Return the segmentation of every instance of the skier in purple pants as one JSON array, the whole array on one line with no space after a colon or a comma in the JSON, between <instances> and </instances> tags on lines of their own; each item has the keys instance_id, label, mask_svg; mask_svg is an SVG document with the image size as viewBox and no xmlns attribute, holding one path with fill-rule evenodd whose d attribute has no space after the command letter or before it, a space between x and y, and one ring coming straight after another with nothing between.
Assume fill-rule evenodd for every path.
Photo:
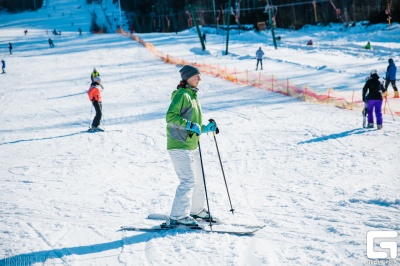
<instances>
[{"instance_id":1,"label":"skier in purple pants","mask_svg":"<svg viewBox=\"0 0 400 266\"><path fill-rule=\"evenodd\" d=\"M377 122L377 128L382 129L383 120L382 115L382 111L381 111L383 99L382 95L386 90L383 85L379 80L378 74L376 70L372 70L369 78L363 88L362 95L364 100L368 100L368 128L374 128L374 119L373 114L375 110L375 114Z\"/></svg>"}]
</instances>

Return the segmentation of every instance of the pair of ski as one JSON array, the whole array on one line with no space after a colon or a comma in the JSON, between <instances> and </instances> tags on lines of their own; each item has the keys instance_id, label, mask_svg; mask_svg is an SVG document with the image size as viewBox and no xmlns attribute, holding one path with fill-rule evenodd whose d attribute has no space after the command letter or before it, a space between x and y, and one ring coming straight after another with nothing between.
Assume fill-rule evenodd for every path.
<instances>
[{"instance_id":1,"label":"pair of ski","mask_svg":"<svg viewBox=\"0 0 400 266\"><path fill-rule=\"evenodd\" d=\"M176 230L180 232L197 231L205 232L210 233L223 233L235 235L252 235L260 229L266 226L264 225L255 225L231 224L230 225L237 228L231 229L215 229L206 227L209 222L205 223L207 221L201 220L197 222L201 223L197 226L187 226L183 225L175 226L171 226L168 221L170 216L161 214L150 214L147 219L161 220L165 220L167 221L159 225L151 227L127 226L122 226L120 230L125 231L134 231L153 232L157 232L171 230ZM213 220L213 226L217 226L223 223L218 220Z\"/></svg>"}]
</instances>

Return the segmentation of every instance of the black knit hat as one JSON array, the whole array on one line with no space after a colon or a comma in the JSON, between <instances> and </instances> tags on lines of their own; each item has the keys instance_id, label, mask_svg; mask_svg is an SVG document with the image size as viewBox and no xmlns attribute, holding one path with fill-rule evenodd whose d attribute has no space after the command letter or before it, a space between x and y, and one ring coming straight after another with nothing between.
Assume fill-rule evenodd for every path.
<instances>
[{"instance_id":1,"label":"black knit hat","mask_svg":"<svg viewBox=\"0 0 400 266\"><path fill-rule=\"evenodd\" d=\"M193 66L189 65L186 65L179 71L181 75L181 79L184 81L188 81L187 80L195 75L200 74L200 73L199 69Z\"/></svg>"}]
</instances>

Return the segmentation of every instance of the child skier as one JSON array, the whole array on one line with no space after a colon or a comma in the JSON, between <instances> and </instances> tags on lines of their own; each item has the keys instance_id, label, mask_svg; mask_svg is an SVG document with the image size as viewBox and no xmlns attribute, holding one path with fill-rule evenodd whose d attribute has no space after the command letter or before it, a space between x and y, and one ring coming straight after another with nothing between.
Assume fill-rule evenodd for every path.
<instances>
[{"instance_id":1,"label":"child skier","mask_svg":"<svg viewBox=\"0 0 400 266\"><path fill-rule=\"evenodd\" d=\"M93 70L91 74L91 81L93 82L95 77L100 77L100 75L98 71L97 72L96 68L93 68Z\"/></svg>"},{"instance_id":2,"label":"child skier","mask_svg":"<svg viewBox=\"0 0 400 266\"><path fill-rule=\"evenodd\" d=\"M91 100L96 112L96 114L94 118L92 123L92 127L88 130L93 131L105 131L99 127L102 116L102 101L101 92L100 88L102 88L101 84L101 80L100 77L95 77L92 83L88 92L89 99Z\"/></svg>"}]
</instances>

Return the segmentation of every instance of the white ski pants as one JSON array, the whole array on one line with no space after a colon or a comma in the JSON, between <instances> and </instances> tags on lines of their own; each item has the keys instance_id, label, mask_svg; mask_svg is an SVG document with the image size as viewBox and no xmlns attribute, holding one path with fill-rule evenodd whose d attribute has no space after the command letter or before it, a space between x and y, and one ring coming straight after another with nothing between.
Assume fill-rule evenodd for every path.
<instances>
[{"instance_id":1,"label":"white ski pants","mask_svg":"<svg viewBox=\"0 0 400 266\"><path fill-rule=\"evenodd\" d=\"M204 209L205 199L205 195L204 184L199 153L199 149L193 150L174 149L168 151L173 163L175 170L180 182L177 188L170 215L170 218L178 220L186 217L192 214L198 214Z\"/></svg>"}]
</instances>

